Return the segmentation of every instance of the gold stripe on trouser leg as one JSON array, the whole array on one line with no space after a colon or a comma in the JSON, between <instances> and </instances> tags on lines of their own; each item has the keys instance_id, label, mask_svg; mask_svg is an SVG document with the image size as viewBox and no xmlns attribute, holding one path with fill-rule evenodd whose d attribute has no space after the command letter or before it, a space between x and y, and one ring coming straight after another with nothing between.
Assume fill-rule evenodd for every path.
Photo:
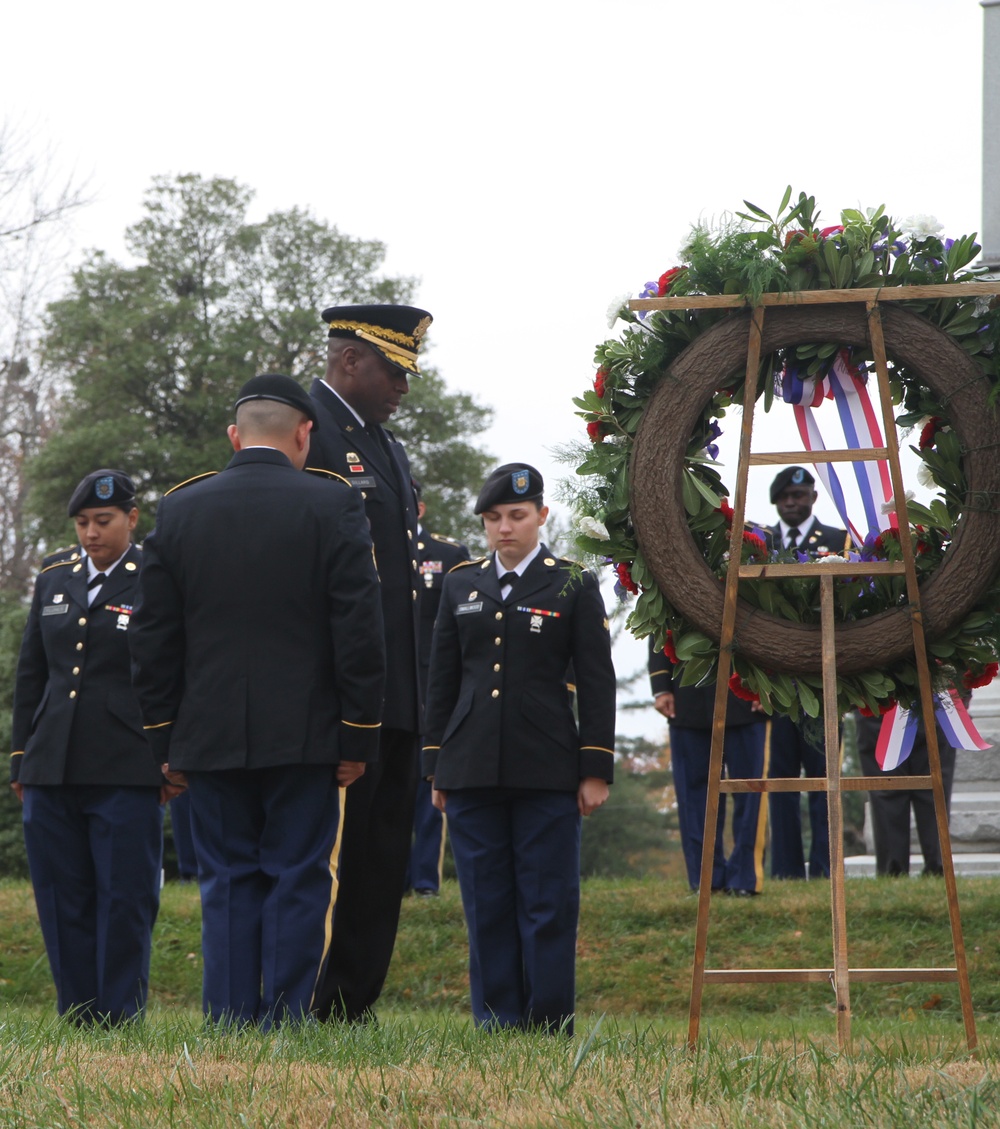
<instances>
[{"instance_id":1,"label":"gold stripe on trouser leg","mask_svg":"<svg viewBox=\"0 0 1000 1129\"><path fill-rule=\"evenodd\" d=\"M331 895L324 923L324 941L322 955L317 971L317 975L310 1004L310 1010L315 1002L315 992L319 983L319 978L325 964L331 943L332 935L332 920L339 887L338 873L344 823L347 787L339 787L339 812L337 832L329 863L331 882Z\"/></svg>"},{"instance_id":2,"label":"gold stripe on trouser leg","mask_svg":"<svg viewBox=\"0 0 1000 1129\"><path fill-rule=\"evenodd\" d=\"M442 819L441 836L437 870L438 876L439 890L443 881L443 863L444 859L447 830L447 818L446 813L442 813Z\"/></svg>"},{"instance_id":3,"label":"gold stripe on trouser leg","mask_svg":"<svg viewBox=\"0 0 1000 1129\"><path fill-rule=\"evenodd\" d=\"M765 791L758 794L760 798L760 804L758 812L757 829L754 847L755 889L758 894L762 892L764 880L764 858L767 834L768 810L769 806L768 795ZM767 779L769 772L770 750L772 724L769 719L765 724L765 736L762 778Z\"/></svg>"}]
</instances>

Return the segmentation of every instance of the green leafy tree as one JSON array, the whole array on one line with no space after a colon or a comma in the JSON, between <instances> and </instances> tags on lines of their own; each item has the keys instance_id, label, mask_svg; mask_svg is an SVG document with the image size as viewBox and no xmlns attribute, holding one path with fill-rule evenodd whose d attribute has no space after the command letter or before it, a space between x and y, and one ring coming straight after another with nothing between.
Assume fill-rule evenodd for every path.
<instances>
[{"instance_id":1,"label":"green leafy tree","mask_svg":"<svg viewBox=\"0 0 1000 1129\"><path fill-rule=\"evenodd\" d=\"M231 179L184 176L156 179L146 195L143 218L126 231L126 244L134 262L126 266L96 251L74 272L68 295L51 305L43 352L46 365L62 374L68 389L55 432L31 466L32 505L48 538L65 536L65 500L82 474L100 465L120 465L136 478L144 517L140 535L150 527L156 500L165 490L191 476L223 466L231 453L225 434L236 392L256 372L281 371L303 381L325 371L326 336L318 313L328 304L412 301L415 279L380 275L384 244L346 235L302 209L271 213L263 222L251 223L246 216L254 193ZM422 477L435 511L435 529L462 529L453 514L467 512L485 456L465 438L488 424L491 413L467 396L451 394L433 370L424 381L416 379L398 430L411 443L415 472Z\"/></svg>"}]
</instances>

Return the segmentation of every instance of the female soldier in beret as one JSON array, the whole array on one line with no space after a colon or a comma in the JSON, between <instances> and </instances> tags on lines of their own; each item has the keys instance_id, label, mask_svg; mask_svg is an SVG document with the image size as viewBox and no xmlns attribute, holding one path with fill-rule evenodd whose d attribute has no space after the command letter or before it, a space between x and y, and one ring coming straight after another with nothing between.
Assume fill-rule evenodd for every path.
<instances>
[{"instance_id":1,"label":"female soldier in beret","mask_svg":"<svg viewBox=\"0 0 1000 1129\"><path fill-rule=\"evenodd\" d=\"M605 608L596 579L569 562L553 558L538 538L549 511L542 503L543 482L539 472L525 463L501 466L487 480L477 502L492 552L487 558L458 565L445 578L431 656L423 771L433 781L435 805L446 811L468 927L472 1008L478 1026L535 1028L572 1033L575 1002L575 953L579 903L580 818L604 803L613 774L615 680ZM577 691L579 722L574 718L567 689L567 673L572 665Z\"/></svg>"},{"instance_id":2,"label":"female soldier in beret","mask_svg":"<svg viewBox=\"0 0 1000 1129\"><path fill-rule=\"evenodd\" d=\"M152 929L158 909L162 838L161 789L165 782L150 752L131 685L127 630L137 587L141 553L130 542L138 518L133 481L120 470L101 469L85 477L74 491L68 508L85 556L56 561L39 574L18 660L14 698L11 785L23 805L23 824L30 872L45 944L57 991L59 1012L81 1023L117 1023L141 1014L146 1001Z\"/></svg>"}]
</instances>

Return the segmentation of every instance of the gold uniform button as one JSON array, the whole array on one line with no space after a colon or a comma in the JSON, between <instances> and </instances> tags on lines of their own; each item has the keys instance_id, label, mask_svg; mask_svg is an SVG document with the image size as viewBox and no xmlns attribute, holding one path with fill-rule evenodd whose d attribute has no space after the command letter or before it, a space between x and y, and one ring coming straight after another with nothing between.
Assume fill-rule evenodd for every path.
<instances>
[{"instance_id":1,"label":"gold uniform button","mask_svg":"<svg viewBox=\"0 0 1000 1129\"><path fill-rule=\"evenodd\" d=\"M499 672L501 668L501 664L497 663L493 666L494 672Z\"/></svg>"},{"instance_id":2,"label":"gold uniform button","mask_svg":"<svg viewBox=\"0 0 1000 1129\"><path fill-rule=\"evenodd\" d=\"M503 613L499 611L495 614L496 621L497 619L498 621L503 619Z\"/></svg>"},{"instance_id":3,"label":"gold uniform button","mask_svg":"<svg viewBox=\"0 0 1000 1129\"><path fill-rule=\"evenodd\" d=\"M495 636L495 645L501 645L502 640L501 637L497 636L496 638Z\"/></svg>"},{"instance_id":4,"label":"gold uniform button","mask_svg":"<svg viewBox=\"0 0 1000 1129\"><path fill-rule=\"evenodd\" d=\"M80 669L77 665L77 667L74 667L72 671L73 675L79 675L80 673Z\"/></svg>"},{"instance_id":5,"label":"gold uniform button","mask_svg":"<svg viewBox=\"0 0 1000 1129\"><path fill-rule=\"evenodd\" d=\"M418 562L414 559L411 563L414 570L417 570L418 566Z\"/></svg>"},{"instance_id":6,"label":"gold uniform button","mask_svg":"<svg viewBox=\"0 0 1000 1129\"><path fill-rule=\"evenodd\" d=\"M72 690L69 694L70 699L74 699L77 695L77 691L76 690Z\"/></svg>"},{"instance_id":7,"label":"gold uniform button","mask_svg":"<svg viewBox=\"0 0 1000 1129\"><path fill-rule=\"evenodd\" d=\"M71 572L76 573L81 571L83 567L82 563L78 563L80 564L75 565Z\"/></svg>"},{"instance_id":8,"label":"gold uniform button","mask_svg":"<svg viewBox=\"0 0 1000 1129\"><path fill-rule=\"evenodd\" d=\"M412 530L408 530L407 533L408 533L408 537L411 541L413 538L413 534Z\"/></svg>"},{"instance_id":9,"label":"gold uniform button","mask_svg":"<svg viewBox=\"0 0 1000 1129\"><path fill-rule=\"evenodd\" d=\"M550 557L545 558L543 563L547 566L551 567L555 565L556 561Z\"/></svg>"},{"instance_id":10,"label":"gold uniform button","mask_svg":"<svg viewBox=\"0 0 1000 1129\"><path fill-rule=\"evenodd\" d=\"M414 601L418 598L418 594L416 590L412 590L412 597Z\"/></svg>"},{"instance_id":11,"label":"gold uniform button","mask_svg":"<svg viewBox=\"0 0 1000 1129\"><path fill-rule=\"evenodd\" d=\"M495 699L499 697L500 693L499 689L494 689L491 694L491 696Z\"/></svg>"},{"instance_id":12,"label":"gold uniform button","mask_svg":"<svg viewBox=\"0 0 1000 1129\"><path fill-rule=\"evenodd\" d=\"M126 571L131 572L136 571L138 566L133 562L126 562L124 567Z\"/></svg>"},{"instance_id":13,"label":"gold uniform button","mask_svg":"<svg viewBox=\"0 0 1000 1129\"><path fill-rule=\"evenodd\" d=\"M82 651L83 647L84 646L82 642L78 642L76 645L76 650L78 651Z\"/></svg>"},{"instance_id":14,"label":"gold uniform button","mask_svg":"<svg viewBox=\"0 0 1000 1129\"><path fill-rule=\"evenodd\" d=\"M78 621L79 626L84 626L88 623L86 617L80 617Z\"/></svg>"}]
</instances>

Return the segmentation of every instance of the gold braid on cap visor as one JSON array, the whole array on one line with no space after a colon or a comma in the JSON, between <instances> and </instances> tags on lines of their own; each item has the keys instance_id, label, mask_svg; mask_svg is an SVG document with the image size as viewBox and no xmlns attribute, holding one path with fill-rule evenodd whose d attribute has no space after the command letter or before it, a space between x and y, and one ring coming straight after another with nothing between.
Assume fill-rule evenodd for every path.
<instances>
[{"instance_id":1,"label":"gold braid on cap visor","mask_svg":"<svg viewBox=\"0 0 1000 1129\"><path fill-rule=\"evenodd\" d=\"M414 337L401 332L356 321L337 320L327 323L331 330L336 329L353 331L358 337L375 346L384 352L391 355L392 359L414 372L418 372L417 363L417 354L414 348Z\"/></svg>"}]
</instances>

